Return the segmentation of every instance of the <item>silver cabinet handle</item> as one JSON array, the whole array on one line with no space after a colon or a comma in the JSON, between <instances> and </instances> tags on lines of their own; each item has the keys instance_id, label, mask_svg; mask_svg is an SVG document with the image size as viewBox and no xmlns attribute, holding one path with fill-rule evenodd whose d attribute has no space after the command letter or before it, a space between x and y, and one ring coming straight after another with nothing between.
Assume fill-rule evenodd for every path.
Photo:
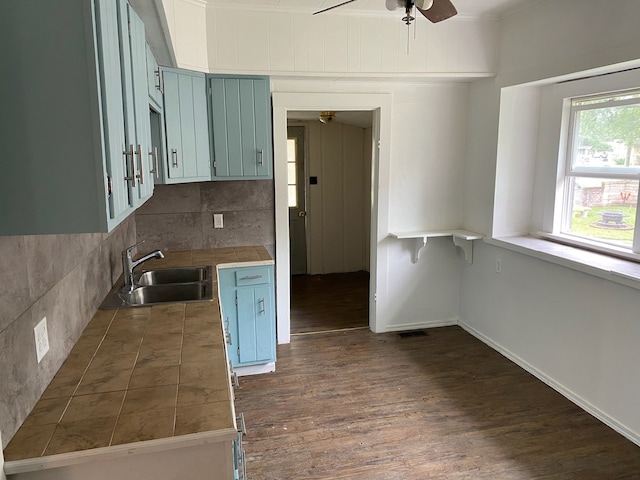
<instances>
[{"instance_id":1,"label":"silver cabinet handle","mask_svg":"<svg viewBox=\"0 0 640 480\"><path fill-rule=\"evenodd\" d=\"M262 278L262 275L252 275L248 276L245 276L240 278L241 282L243 280L252 280Z\"/></svg>"},{"instance_id":2,"label":"silver cabinet handle","mask_svg":"<svg viewBox=\"0 0 640 480\"><path fill-rule=\"evenodd\" d=\"M124 156L129 157L129 159L131 170L131 175L125 177L125 180L130 180L132 187L136 187L136 183L135 160L135 155L134 144L130 144L130 149L123 152Z\"/></svg>"},{"instance_id":3,"label":"silver cabinet handle","mask_svg":"<svg viewBox=\"0 0 640 480\"><path fill-rule=\"evenodd\" d=\"M261 315L264 315L265 313L265 303L264 298L260 298L258 302L259 306L259 312L257 312Z\"/></svg>"},{"instance_id":4,"label":"silver cabinet handle","mask_svg":"<svg viewBox=\"0 0 640 480\"><path fill-rule=\"evenodd\" d=\"M263 149L260 149L258 152L258 164L261 166L265 165L264 164L264 153Z\"/></svg>"},{"instance_id":5,"label":"silver cabinet handle","mask_svg":"<svg viewBox=\"0 0 640 480\"><path fill-rule=\"evenodd\" d=\"M153 169L151 169L149 173L154 174L157 179L159 173L158 166L158 149L157 147L153 147L152 151L148 153L152 158L153 165Z\"/></svg>"},{"instance_id":6,"label":"silver cabinet handle","mask_svg":"<svg viewBox=\"0 0 640 480\"><path fill-rule=\"evenodd\" d=\"M157 82L155 86L155 87L159 92L163 94L164 92L163 77L159 68L154 72L157 77Z\"/></svg>"},{"instance_id":7,"label":"silver cabinet handle","mask_svg":"<svg viewBox=\"0 0 640 480\"><path fill-rule=\"evenodd\" d=\"M178 167L178 154L177 149L172 149L172 166L176 168Z\"/></svg>"},{"instance_id":8,"label":"silver cabinet handle","mask_svg":"<svg viewBox=\"0 0 640 480\"><path fill-rule=\"evenodd\" d=\"M136 152L138 156L139 160L139 165L140 169L138 174L136 175L139 179L139 182L142 186L144 183L143 164L142 153L142 149L140 144L138 144L138 148Z\"/></svg>"}]
</instances>

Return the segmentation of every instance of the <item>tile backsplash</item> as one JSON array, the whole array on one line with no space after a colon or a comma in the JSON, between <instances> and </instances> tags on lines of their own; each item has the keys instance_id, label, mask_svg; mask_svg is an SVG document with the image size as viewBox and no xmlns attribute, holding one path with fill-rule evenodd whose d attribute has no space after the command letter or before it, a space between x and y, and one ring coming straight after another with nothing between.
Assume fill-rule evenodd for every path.
<instances>
[{"instance_id":1,"label":"tile backsplash","mask_svg":"<svg viewBox=\"0 0 640 480\"><path fill-rule=\"evenodd\" d=\"M14 236L0 236L0 429L5 446L33 407L108 292L122 273L120 253L125 247L136 242L135 218L131 216L109 234L93 234ZM37 364L33 328L43 317L47 318L50 349L41 362Z\"/></svg>"},{"instance_id":2,"label":"tile backsplash","mask_svg":"<svg viewBox=\"0 0 640 480\"><path fill-rule=\"evenodd\" d=\"M171 251L206 248L263 245L272 253L275 242L274 209L274 184L272 180L248 180L246 181L224 181L166 185L156 185L153 197L136 212L136 227L138 241L145 240L145 244L141 251L153 250L158 248ZM213 213L222 213L224 228L216 229L213 224Z\"/></svg>"}]
</instances>

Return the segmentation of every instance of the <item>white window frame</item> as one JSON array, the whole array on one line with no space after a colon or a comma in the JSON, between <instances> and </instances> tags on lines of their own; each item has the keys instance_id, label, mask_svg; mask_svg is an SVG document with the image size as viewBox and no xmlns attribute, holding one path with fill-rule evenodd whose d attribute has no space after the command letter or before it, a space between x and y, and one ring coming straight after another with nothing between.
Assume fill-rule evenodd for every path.
<instances>
[{"instance_id":1,"label":"white window frame","mask_svg":"<svg viewBox=\"0 0 640 480\"><path fill-rule=\"evenodd\" d=\"M590 239L579 235L565 232L567 226L570 222L573 211L573 204L572 185L576 178L600 178L613 180L622 179L640 181L640 166L617 169L605 166L593 166L575 165L574 156L576 151L575 144L578 140L576 132L576 120L578 112L600 108L608 108L613 106L640 105L640 98L616 100L610 98L627 94L640 94L640 87L632 90L627 89L601 93L564 98L564 117L561 125L565 125L561 134L561 144L566 145L566 153L559 155L559 169L562 173L562 178L557 183L560 189L557 196L562 201L556 202L553 214L554 218L552 235L567 243L595 250L604 253L640 260L640 208L640 198L636 206L636 216L633 245L627 248L605 240ZM578 102L598 99L607 100L600 103L574 105Z\"/></svg>"}]
</instances>

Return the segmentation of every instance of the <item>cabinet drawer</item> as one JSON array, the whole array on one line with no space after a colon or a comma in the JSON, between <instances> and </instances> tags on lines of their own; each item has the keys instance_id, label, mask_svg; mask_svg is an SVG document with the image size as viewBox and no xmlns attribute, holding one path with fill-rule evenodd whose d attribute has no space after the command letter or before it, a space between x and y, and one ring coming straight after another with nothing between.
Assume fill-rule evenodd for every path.
<instances>
[{"instance_id":1,"label":"cabinet drawer","mask_svg":"<svg viewBox=\"0 0 640 480\"><path fill-rule=\"evenodd\" d=\"M266 284L270 282L269 273L269 267L263 266L264 267L246 268L239 269L235 271L236 286L246 286L251 285Z\"/></svg>"}]
</instances>

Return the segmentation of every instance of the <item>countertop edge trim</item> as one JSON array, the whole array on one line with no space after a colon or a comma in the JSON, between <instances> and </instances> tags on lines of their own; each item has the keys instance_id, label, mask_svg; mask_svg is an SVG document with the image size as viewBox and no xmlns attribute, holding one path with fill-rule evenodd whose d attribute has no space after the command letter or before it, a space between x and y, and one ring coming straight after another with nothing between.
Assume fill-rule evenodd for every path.
<instances>
[{"instance_id":1,"label":"countertop edge trim","mask_svg":"<svg viewBox=\"0 0 640 480\"><path fill-rule=\"evenodd\" d=\"M237 438L238 432L233 428L226 428L217 430L144 441L126 444L102 447L86 450L12 461L5 461L4 470L7 475L31 472L74 465L99 460L105 460L135 455L163 452L171 449L189 447L210 444L226 441L231 441Z\"/></svg>"}]
</instances>

